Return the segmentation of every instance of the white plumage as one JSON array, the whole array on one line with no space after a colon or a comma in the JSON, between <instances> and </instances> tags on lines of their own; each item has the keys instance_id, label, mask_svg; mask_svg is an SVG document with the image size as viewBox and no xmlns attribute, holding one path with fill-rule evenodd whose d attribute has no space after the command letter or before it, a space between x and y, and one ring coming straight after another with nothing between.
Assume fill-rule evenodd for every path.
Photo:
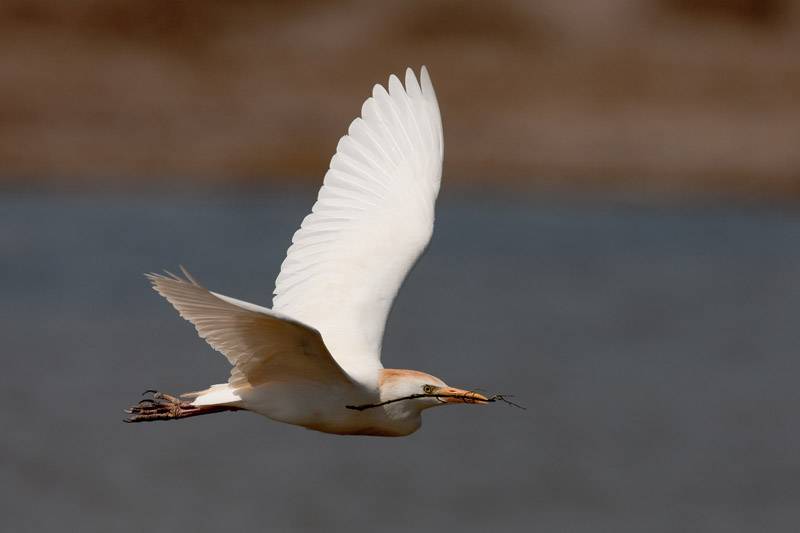
<instances>
[{"instance_id":1,"label":"white plumage","mask_svg":"<svg viewBox=\"0 0 800 533\"><path fill-rule=\"evenodd\" d=\"M381 344L387 316L400 286L429 243L433 231L434 205L440 187L443 151L442 126L435 94L427 72L423 67L420 87L411 69L407 70L405 91L396 76L389 79L389 92L377 84L362 108L362 118L355 119L339 143L315 205L296 233L276 282L273 308L317 328L337 361L347 370L368 379L380 367Z\"/></svg>"},{"instance_id":2,"label":"white plumage","mask_svg":"<svg viewBox=\"0 0 800 533\"><path fill-rule=\"evenodd\" d=\"M447 387L441 380L418 371L384 370L379 356L386 320L399 288L428 245L433 231L435 201L440 187L443 152L442 126L437 101L427 70L422 67L419 84L411 68L406 71L405 90L397 77L390 76L388 92L378 84L338 145L314 207L295 234L276 282L272 310L208 291L184 271L188 279L149 275L155 289L169 300L211 346L225 355L233 367L229 382L195 394L191 403L156 392L156 400L147 400L131 409L133 421L172 419L225 410L250 410L274 419L322 431L347 434L405 435L419 428L422 409L446 403L484 403L487 399L476 393Z\"/></svg>"}]
</instances>

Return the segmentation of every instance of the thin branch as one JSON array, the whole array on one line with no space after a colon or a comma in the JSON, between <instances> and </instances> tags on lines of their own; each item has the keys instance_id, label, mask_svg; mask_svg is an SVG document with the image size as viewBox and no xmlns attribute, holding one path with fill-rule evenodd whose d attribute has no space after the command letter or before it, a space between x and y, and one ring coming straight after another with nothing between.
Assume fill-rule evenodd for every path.
<instances>
[{"instance_id":1,"label":"thin branch","mask_svg":"<svg viewBox=\"0 0 800 533\"><path fill-rule=\"evenodd\" d=\"M523 410L527 410L527 408L515 403L510 401L505 398L509 397L513 397L513 395L505 395L499 394L495 395L488 399L489 402L501 401L511 406L513 406Z\"/></svg>"},{"instance_id":2,"label":"thin branch","mask_svg":"<svg viewBox=\"0 0 800 533\"><path fill-rule=\"evenodd\" d=\"M414 394L408 396L392 399L377 403L357 405L346 405L347 409L362 411L368 409L382 406L397 402L419 398L435 398L444 403L450 398L464 399L466 403L478 403L474 397L468 396L439 395L433 394ZM527 409L505 398L514 396L498 394L487 399L486 402L492 402L501 401L509 405L525 410Z\"/></svg>"}]
</instances>

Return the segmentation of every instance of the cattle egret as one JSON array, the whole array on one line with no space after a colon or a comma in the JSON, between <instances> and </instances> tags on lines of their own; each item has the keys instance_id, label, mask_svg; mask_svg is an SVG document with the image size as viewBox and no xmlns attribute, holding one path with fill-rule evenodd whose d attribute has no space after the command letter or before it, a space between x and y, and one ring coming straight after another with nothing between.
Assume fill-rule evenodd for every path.
<instances>
[{"instance_id":1,"label":"cattle egret","mask_svg":"<svg viewBox=\"0 0 800 533\"><path fill-rule=\"evenodd\" d=\"M388 90L378 84L338 144L316 202L294 237L277 279L271 309L210 292L183 269L184 276L147 275L156 291L167 299L213 348L224 354L233 367L228 382L179 398L158 392L128 410L130 422L178 419L223 411L248 410L278 421L328 433L391 436L409 435L421 426L421 411L431 407L456 403L484 404L501 397L487 398L475 392L453 388L433 376L418 371L385 369L379 359L386 320L400 286L427 247L433 232L435 202L440 187L443 153L443 136L438 104L428 72L422 66L419 83L411 69L406 69L405 88L394 74L389 79Z\"/></svg>"}]
</instances>

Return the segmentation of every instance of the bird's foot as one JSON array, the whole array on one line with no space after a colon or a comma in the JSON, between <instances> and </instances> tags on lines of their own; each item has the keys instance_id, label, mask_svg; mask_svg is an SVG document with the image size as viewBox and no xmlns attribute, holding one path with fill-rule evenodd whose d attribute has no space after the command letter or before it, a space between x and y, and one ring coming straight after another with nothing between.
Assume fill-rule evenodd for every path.
<instances>
[{"instance_id":1,"label":"bird's foot","mask_svg":"<svg viewBox=\"0 0 800 533\"><path fill-rule=\"evenodd\" d=\"M144 394L153 393L153 399L147 398L142 400L137 404L124 411L132 416L124 421L126 422L135 422L176 419L187 416L187 412L192 410L195 407L189 402L182 401L178 398L152 390L147 390Z\"/></svg>"},{"instance_id":2,"label":"bird's foot","mask_svg":"<svg viewBox=\"0 0 800 533\"><path fill-rule=\"evenodd\" d=\"M129 423L136 422L145 422L161 420L171 420L212 413L226 411L239 410L239 408L231 406L197 406L187 401L153 390L147 390L144 395L152 393L154 397L144 399L124 412L133 415L124 421Z\"/></svg>"}]
</instances>

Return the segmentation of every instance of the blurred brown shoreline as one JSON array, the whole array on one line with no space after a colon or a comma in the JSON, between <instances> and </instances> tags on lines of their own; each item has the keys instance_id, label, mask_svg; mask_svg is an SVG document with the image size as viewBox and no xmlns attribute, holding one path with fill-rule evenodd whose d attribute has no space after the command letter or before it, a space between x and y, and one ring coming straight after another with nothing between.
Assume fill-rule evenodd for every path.
<instances>
[{"instance_id":1,"label":"blurred brown shoreline","mask_svg":"<svg viewBox=\"0 0 800 533\"><path fill-rule=\"evenodd\" d=\"M176 181L227 182L241 185L286 180L319 182L342 134L375 83L385 83L389 74L427 64L434 81L445 121L447 183L483 187L640 191L686 196L709 195L800 199L800 8L789 0L617 0L601 3L541 1L254 2L77 0L72 2L0 0L0 154L0 184L19 185L158 183L174 175Z\"/></svg>"}]
</instances>

